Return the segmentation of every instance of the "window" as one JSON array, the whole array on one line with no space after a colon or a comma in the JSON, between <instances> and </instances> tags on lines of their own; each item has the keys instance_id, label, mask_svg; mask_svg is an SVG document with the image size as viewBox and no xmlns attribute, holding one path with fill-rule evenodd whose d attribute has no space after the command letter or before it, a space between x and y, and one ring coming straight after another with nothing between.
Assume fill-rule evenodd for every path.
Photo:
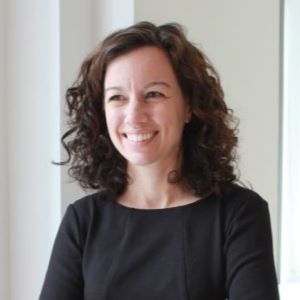
<instances>
[{"instance_id":1,"label":"window","mask_svg":"<svg viewBox=\"0 0 300 300\"><path fill-rule=\"evenodd\" d=\"M284 3L283 58L283 120L282 139L283 145L282 150L282 186L281 225L281 251L280 274L280 287L283 300L290 300L299 299L300 291L300 192L300 80L300 37L299 33L300 29L300 0L286 0Z\"/></svg>"}]
</instances>

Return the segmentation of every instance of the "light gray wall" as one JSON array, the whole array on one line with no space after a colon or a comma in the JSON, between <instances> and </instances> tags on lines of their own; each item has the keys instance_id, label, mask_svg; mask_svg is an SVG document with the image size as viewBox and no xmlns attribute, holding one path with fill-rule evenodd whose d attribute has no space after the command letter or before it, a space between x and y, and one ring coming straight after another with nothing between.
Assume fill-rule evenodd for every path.
<instances>
[{"instance_id":1,"label":"light gray wall","mask_svg":"<svg viewBox=\"0 0 300 300\"><path fill-rule=\"evenodd\" d=\"M61 100L61 109L62 113L61 122L61 134L66 130L65 105L64 96L67 88L72 84L76 77L83 61L86 56L105 36L113 31L133 24L134 20L134 0L98 0L78 1L66 0L60 2L60 68ZM67 173L66 167L61 170L62 178L61 198L62 214L68 205L86 194L82 191L77 182L72 182ZM65 152L62 148L61 155L66 158ZM72 5L72 13L69 12Z\"/></svg>"},{"instance_id":2,"label":"light gray wall","mask_svg":"<svg viewBox=\"0 0 300 300\"><path fill-rule=\"evenodd\" d=\"M9 219L9 273L10 297L0 298L7 300L27 300L38 299L39 294L50 255L50 251L60 218L58 209L60 202L59 192L60 186L59 170L51 164L51 160L56 158L59 152L59 123L58 70L59 66L58 51L58 1L14 0L5 0L5 25L6 31L4 44L6 49L5 97L7 120L5 129L7 136L7 154L5 158L8 167L7 182L8 196L5 200L8 206L5 211Z\"/></svg>"},{"instance_id":3,"label":"light gray wall","mask_svg":"<svg viewBox=\"0 0 300 300\"><path fill-rule=\"evenodd\" d=\"M8 216L7 212L8 208L7 181L7 165L6 161L7 153L7 135L6 131L7 125L7 108L5 96L5 84L4 80L5 68L5 49L4 36L5 30L4 25L4 1L0 0L0 139L1 143L0 150L0 261L1 265L0 270L0 299L9 299L8 274L8 263L9 259L8 250Z\"/></svg>"},{"instance_id":4,"label":"light gray wall","mask_svg":"<svg viewBox=\"0 0 300 300\"><path fill-rule=\"evenodd\" d=\"M226 96L226 101L240 119L240 168L243 180L252 184L254 189L262 195L269 203L272 219L275 250L277 249L277 221L279 173L278 167L279 161L279 113L280 97L279 93L280 67L280 0L254 0L250 1L230 0L225 1L207 0L196 1L192 0L181 1L177 0L136 0L135 5L135 21L149 20L159 24L167 22L178 22L186 26L189 38L197 44L210 58L220 74Z\"/></svg>"},{"instance_id":5,"label":"light gray wall","mask_svg":"<svg viewBox=\"0 0 300 300\"><path fill-rule=\"evenodd\" d=\"M92 46L91 39L91 23L92 9L91 2L94 0L84 1L63 0L65 1L59 1L59 6L60 14L59 19L60 41L59 47L60 65L60 103L61 107L60 130L60 136L67 130L67 122L65 114L66 110L65 94L67 88L71 86L76 78L80 69L80 65ZM61 175L61 192L60 202L61 215L63 215L68 204L78 199L84 195L84 193L79 187L79 185L71 180L67 173L67 167L63 167L60 169ZM62 160L66 158L66 151L61 147L61 158ZM70 7L72 7L72 12L70 12Z\"/></svg>"}]
</instances>

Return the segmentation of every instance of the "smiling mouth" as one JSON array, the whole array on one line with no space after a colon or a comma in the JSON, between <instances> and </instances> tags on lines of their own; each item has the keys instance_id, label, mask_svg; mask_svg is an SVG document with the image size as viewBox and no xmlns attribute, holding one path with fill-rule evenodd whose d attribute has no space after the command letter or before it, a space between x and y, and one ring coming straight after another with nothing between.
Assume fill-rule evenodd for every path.
<instances>
[{"instance_id":1,"label":"smiling mouth","mask_svg":"<svg viewBox=\"0 0 300 300\"><path fill-rule=\"evenodd\" d=\"M125 137L129 140L133 142L142 142L147 141L153 138L157 133L158 132L152 132L150 133L134 134L124 134Z\"/></svg>"}]
</instances>

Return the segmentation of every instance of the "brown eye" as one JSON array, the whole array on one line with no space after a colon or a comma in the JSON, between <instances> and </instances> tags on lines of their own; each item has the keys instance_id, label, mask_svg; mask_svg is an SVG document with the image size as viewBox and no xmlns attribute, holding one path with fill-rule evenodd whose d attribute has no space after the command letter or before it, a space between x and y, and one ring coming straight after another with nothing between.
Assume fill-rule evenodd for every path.
<instances>
[{"instance_id":1,"label":"brown eye","mask_svg":"<svg viewBox=\"0 0 300 300\"><path fill-rule=\"evenodd\" d=\"M114 95L110 97L109 96L108 101L118 101L126 99L121 95Z\"/></svg>"},{"instance_id":2,"label":"brown eye","mask_svg":"<svg viewBox=\"0 0 300 300\"><path fill-rule=\"evenodd\" d=\"M165 97L163 93L155 91L151 91L147 93L146 98L156 98Z\"/></svg>"}]
</instances>

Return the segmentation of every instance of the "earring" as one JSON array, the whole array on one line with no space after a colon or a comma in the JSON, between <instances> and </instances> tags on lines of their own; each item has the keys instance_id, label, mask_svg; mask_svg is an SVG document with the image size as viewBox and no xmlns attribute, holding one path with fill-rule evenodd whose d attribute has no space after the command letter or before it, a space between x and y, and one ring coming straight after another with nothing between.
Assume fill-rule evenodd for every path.
<instances>
[{"instance_id":1,"label":"earring","mask_svg":"<svg viewBox=\"0 0 300 300\"><path fill-rule=\"evenodd\" d=\"M185 119L185 123L188 124L191 120L191 116L190 115Z\"/></svg>"}]
</instances>

